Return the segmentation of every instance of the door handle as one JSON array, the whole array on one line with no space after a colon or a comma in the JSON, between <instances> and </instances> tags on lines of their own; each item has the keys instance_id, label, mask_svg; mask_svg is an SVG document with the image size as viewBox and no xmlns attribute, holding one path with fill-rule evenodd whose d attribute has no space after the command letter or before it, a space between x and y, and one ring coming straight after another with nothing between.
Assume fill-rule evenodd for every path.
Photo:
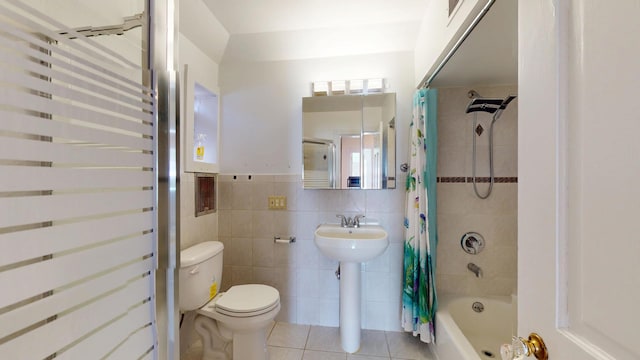
<instances>
[{"instance_id":1,"label":"door handle","mask_svg":"<svg viewBox=\"0 0 640 360\"><path fill-rule=\"evenodd\" d=\"M503 360L520 360L532 355L539 360L548 360L548 354L546 346L542 338L537 333L531 333L527 339L513 336L511 344L505 344L500 347L501 355Z\"/></svg>"}]
</instances>

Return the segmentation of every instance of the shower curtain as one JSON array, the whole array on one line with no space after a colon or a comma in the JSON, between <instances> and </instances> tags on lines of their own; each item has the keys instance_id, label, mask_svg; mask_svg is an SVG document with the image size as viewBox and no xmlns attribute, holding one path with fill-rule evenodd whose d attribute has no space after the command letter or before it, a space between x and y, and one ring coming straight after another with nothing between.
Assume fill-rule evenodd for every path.
<instances>
[{"instance_id":1,"label":"shower curtain","mask_svg":"<svg viewBox=\"0 0 640 360\"><path fill-rule=\"evenodd\" d=\"M435 282L437 233L436 208L436 174L437 152L437 89L420 89L413 96L413 115L410 127L410 154L409 169L406 181L406 206L404 224L404 278L402 300L403 304L402 315L402 325L405 331L410 331L423 342L430 343L435 340L435 316L437 305Z\"/></svg>"}]
</instances>

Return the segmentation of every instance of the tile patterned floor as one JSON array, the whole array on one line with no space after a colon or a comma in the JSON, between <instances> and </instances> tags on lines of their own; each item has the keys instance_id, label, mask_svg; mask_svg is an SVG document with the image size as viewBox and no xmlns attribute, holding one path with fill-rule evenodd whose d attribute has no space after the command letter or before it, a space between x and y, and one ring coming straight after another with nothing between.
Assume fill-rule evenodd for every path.
<instances>
[{"instance_id":1,"label":"tile patterned floor","mask_svg":"<svg viewBox=\"0 0 640 360\"><path fill-rule=\"evenodd\" d=\"M270 360L435 360L427 345L421 342L408 333L367 330L362 330L361 347L356 354L347 354L342 349L340 343L339 328L303 325L278 322L273 324L270 330L267 343L270 355ZM199 340L186 353L181 359L185 360L201 360L202 354L202 346Z\"/></svg>"}]
</instances>

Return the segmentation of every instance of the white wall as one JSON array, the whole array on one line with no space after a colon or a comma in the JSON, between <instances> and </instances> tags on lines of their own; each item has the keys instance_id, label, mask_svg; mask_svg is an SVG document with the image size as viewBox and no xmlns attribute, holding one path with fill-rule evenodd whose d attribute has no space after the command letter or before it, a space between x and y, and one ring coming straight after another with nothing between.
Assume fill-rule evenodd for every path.
<instances>
[{"instance_id":1,"label":"white wall","mask_svg":"<svg viewBox=\"0 0 640 360\"><path fill-rule=\"evenodd\" d=\"M230 35L224 27L203 1L199 0L190 0L186 1L178 1L179 11L179 19L180 33L189 39L201 51L216 63L220 62L227 46Z\"/></svg>"},{"instance_id":2,"label":"white wall","mask_svg":"<svg viewBox=\"0 0 640 360\"><path fill-rule=\"evenodd\" d=\"M184 161L181 161L180 188L180 246L182 250L204 241L218 240L218 213L212 213L195 218L195 178L194 173L184 172ZM184 71L184 65L189 64L189 76L197 75L197 82L209 89L218 89L218 64L197 47L184 35L180 33L179 44L179 56L180 72ZM193 331L193 320L195 316L194 311L185 315L185 320L181 328L181 337L180 341L181 353L185 351L197 337ZM184 103L184 97L181 95L181 118L180 122L181 134L185 134ZM181 155L187 154L192 155L193 149L184 149L184 137L181 141ZM180 86L185 86L183 81Z\"/></svg>"},{"instance_id":3,"label":"white wall","mask_svg":"<svg viewBox=\"0 0 640 360\"><path fill-rule=\"evenodd\" d=\"M220 70L220 83L222 94L222 125L221 172L229 174L302 174L301 140L302 98L311 94L311 83L318 80L347 79L382 77L388 79L389 85L387 92L397 92L399 136L405 135L410 115L411 97L414 89L412 75L414 55L410 52L290 61L260 62L222 62ZM405 159L407 149L400 147L398 156Z\"/></svg>"},{"instance_id":4,"label":"white wall","mask_svg":"<svg viewBox=\"0 0 640 360\"><path fill-rule=\"evenodd\" d=\"M187 37L184 34L180 33L179 44L179 55L180 71L183 71L185 63L190 67L189 71L194 73L198 77L197 82L208 89L212 90L218 88L219 78L219 65L198 47Z\"/></svg>"},{"instance_id":5,"label":"white wall","mask_svg":"<svg viewBox=\"0 0 640 360\"><path fill-rule=\"evenodd\" d=\"M180 219L181 223L180 236L181 248L184 249L197 243L210 240L217 240L217 213L209 214L195 218L195 178L193 173L185 172L182 165L180 186L181 194L180 200L181 210ZM198 83L210 89L216 89L218 86L218 64L201 51L187 38L181 34L179 48L179 57L180 69L184 69L185 64L189 64L189 75L196 74ZM185 122L183 118L180 122L181 130L181 134L185 134L184 128ZM192 154L192 149L182 149L182 154ZM181 104L181 113L184 114L184 106ZM180 145L183 147L185 143L184 138ZM181 96L181 103L185 100ZM184 164L183 160L180 164Z\"/></svg>"}]
</instances>

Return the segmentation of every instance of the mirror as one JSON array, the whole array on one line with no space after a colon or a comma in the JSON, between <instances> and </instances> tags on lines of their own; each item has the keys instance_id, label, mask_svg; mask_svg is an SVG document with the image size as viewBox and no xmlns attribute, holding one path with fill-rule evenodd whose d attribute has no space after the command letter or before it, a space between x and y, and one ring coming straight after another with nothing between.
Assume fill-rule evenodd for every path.
<instances>
[{"instance_id":1,"label":"mirror","mask_svg":"<svg viewBox=\"0 0 640 360\"><path fill-rule=\"evenodd\" d=\"M310 189L389 189L396 187L395 174L396 161L395 128L396 98L395 93L307 97L303 99L303 188Z\"/></svg>"}]
</instances>

